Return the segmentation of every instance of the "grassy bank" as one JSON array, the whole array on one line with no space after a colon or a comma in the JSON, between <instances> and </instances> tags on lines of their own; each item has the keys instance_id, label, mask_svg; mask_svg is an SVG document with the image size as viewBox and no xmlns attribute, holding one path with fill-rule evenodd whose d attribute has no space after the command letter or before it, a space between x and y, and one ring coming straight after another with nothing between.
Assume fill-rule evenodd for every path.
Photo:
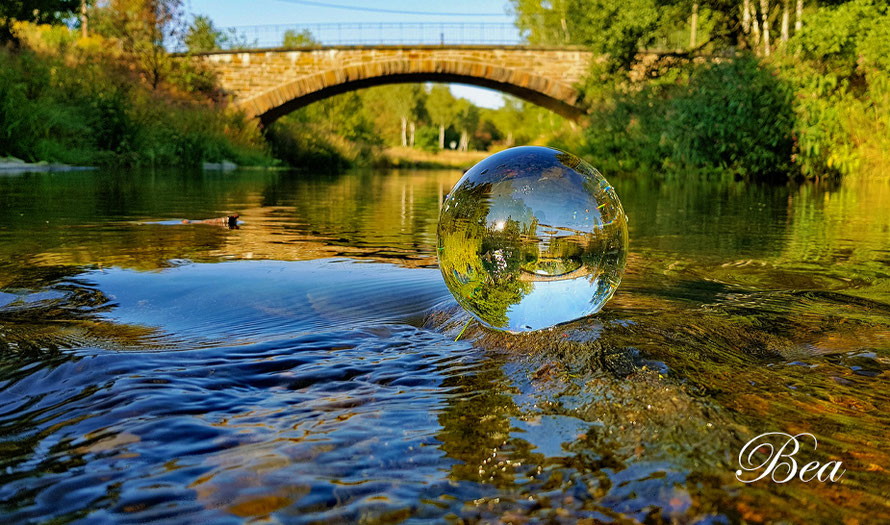
<instances>
[{"instance_id":1,"label":"grassy bank","mask_svg":"<svg viewBox=\"0 0 890 525\"><path fill-rule=\"evenodd\" d=\"M212 95L212 85L200 72L184 69L172 63L165 64L165 80L152 87L146 83L129 57L120 52L114 41L100 37L82 38L65 27L16 24L16 31L22 43L18 49L0 48L0 157L11 156L31 162L41 161L78 165L190 165L227 160L240 164L270 164L272 159L267 146L255 124L247 121L240 114L226 110Z\"/></svg>"},{"instance_id":2,"label":"grassy bank","mask_svg":"<svg viewBox=\"0 0 890 525\"><path fill-rule=\"evenodd\" d=\"M468 169L491 154L491 151L467 151L445 150L436 152L424 151L419 149L406 147L392 147L384 150L382 160L387 167L400 168L452 169Z\"/></svg>"}]
</instances>

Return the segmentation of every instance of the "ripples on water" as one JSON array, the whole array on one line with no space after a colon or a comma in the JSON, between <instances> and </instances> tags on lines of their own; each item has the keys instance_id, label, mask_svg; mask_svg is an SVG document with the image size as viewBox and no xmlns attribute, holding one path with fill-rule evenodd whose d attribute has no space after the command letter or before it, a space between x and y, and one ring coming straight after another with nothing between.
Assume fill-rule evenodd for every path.
<instances>
[{"instance_id":1,"label":"ripples on water","mask_svg":"<svg viewBox=\"0 0 890 525\"><path fill-rule=\"evenodd\" d=\"M627 274L612 302L598 316L547 332L518 337L493 334L473 324L455 341L469 319L454 303L435 267L435 225L441 200L460 173L423 171L318 177L288 174L47 174L0 178L0 508L5 522L170 520L183 522L458 521L669 521L686 522L890 520L887 487L890 366L890 184L852 179L837 187L766 187L733 182L610 177L628 212L631 243ZM815 460L841 459L847 471L839 484L742 485L733 479L738 451L749 438L766 431L811 432L820 440ZM215 217L238 211L244 224L237 230L177 221Z\"/></svg>"}]
</instances>

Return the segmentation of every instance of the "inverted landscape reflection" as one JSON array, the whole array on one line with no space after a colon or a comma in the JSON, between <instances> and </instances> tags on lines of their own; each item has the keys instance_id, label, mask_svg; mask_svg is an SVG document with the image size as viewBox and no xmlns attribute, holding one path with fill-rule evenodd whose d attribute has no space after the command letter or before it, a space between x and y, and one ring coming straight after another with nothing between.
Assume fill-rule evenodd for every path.
<instances>
[{"instance_id":1,"label":"inverted landscape reflection","mask_svg":"<svg viewBox=\"0 0 890 525\"><path fill-rule=\"evenodd\" d=\"M627 251L627 227L625 214L614 190L596 169L574 155L552 148L525 146L507 149L492 155L468 170L449 193L443 205L437 229L437 258L443 278L458 303L485 326L515 333L538 330L573 321L598 312L615 292L623 274Z\"/></svg>"},{"instance_id":2,"label":"inverted landscape reflection","mask_svg":"<svg viewBox=\"0 0 890 525\"><path fill-rule=\"evenodd\" d=\"M6 521L170 521L227 523L253 519L285 522L594 521L687 522L890 520L887 480L890 374L890 182L860 178L833 185L767 186L720 179L607 174L627 212L630 243L622 285L600 314L555 329L518 336L487 331L471 320L450 295L436 266L436 222L444 199L460 171L373 171L326 175L240 171L231 173L72 173L0 176L0 508ZM747 440L765 431L810 432L820 438L814 460L841 459L846 469L842 482L741 485L734 477L738 452ZM240 214L238 230L193 221L232 214Z\"/></svg>"}]
</instances>

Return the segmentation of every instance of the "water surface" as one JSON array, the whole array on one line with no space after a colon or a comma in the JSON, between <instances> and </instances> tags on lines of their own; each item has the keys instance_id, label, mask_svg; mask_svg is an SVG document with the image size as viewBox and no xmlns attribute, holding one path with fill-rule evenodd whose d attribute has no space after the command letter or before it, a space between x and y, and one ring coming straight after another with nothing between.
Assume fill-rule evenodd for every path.
<instances>
[{"instance_id":1,"label":"water surface","mask_svg":"<svg viewBox=\"0 0 890 525\"><path fill-rule=\"evenodd\" d=\"M455 340L470 318L455 305L435 266L435 224L444 196L461 174L453 171L363 172L327 176L243 171L225 174L100 172L0 176L0 508L5 522L170 520L195 523L360 521L369 522L627 522L890 521L890 437L890 182L854 178L836 185L770 186L679 176L669 179L607 174L629 217L630 249L625 277L613 300L597 316L547 332L514 337L489 333L473 323ZM839 483L741 484L734 478L739 450L750 438L767 431L812 432L820 441L812 460L841 459L847 471ZM181 222L225 216L240 213L240 228Z\"/></svg>"}]
</instances>

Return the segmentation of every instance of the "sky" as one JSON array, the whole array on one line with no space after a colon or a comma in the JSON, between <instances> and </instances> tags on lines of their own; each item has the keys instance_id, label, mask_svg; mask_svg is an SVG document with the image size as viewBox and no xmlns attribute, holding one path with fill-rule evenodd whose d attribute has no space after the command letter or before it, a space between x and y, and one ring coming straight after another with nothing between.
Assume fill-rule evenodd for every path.
<instances>
[{"instance_id":1,"label":"sky","mask_svg":"<svg viewBox=\"0 0 890 525\"><path fill-rule=\"evenodd\" d=\"M191 15L208 15L217 27L230 27L276 25L304 25L324 23L388 23L392 22L491 23L512 24L514 19L508 12L509 0L451 0L447 2L420 2L416 0L304 0L256 0L185 0L186 8ZM499 92L467 85L451 84L451 91L455 96L469 99L478 106L494 108L503 106L503 97ZM337 5L375 9L381 11L375 12L327 7ZM429 13L456 13L455 16L434 15ZM410 14L405 12L425 12L425 14Z\"/></svg>"}]
</instances>

